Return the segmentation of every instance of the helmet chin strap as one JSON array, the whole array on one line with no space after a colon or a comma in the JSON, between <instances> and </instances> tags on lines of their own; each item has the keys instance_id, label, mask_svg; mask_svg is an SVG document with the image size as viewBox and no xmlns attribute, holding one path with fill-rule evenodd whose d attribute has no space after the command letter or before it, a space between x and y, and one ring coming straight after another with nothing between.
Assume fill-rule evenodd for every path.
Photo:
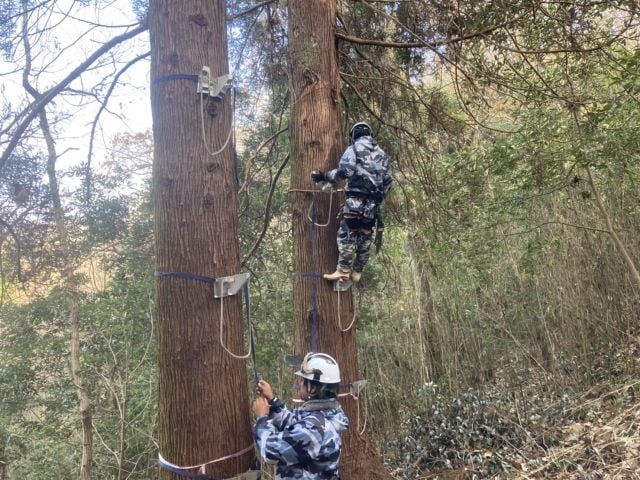
<instances>
[{"instance_id":1,"label":"helmet chin strap","mask_svg":"<svg viewBox=\"0 0 640 480\"><path fill-rule=\"evenodd\" d=\"M319 388L316 389L313 396L312 396L311 392L311 388L313 388L311 384L311 380L307 379L305 379L305 387L306 389L308 394L306 400L310 400L321 395L324 391L327 385L328 384L320 384Z\"/></svg>"}]
</instances>

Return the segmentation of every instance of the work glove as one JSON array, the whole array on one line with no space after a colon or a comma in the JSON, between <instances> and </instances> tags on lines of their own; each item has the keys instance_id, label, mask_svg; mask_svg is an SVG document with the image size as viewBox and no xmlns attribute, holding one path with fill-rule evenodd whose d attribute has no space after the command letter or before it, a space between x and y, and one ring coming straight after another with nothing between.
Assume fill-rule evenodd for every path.
<instances>
[{"instance_id":1,"label":"work glove","mask_svg":"<svg viewBox=\"0 0 640 480\"><path fill-rule=\"evenodd\" d=\"M325 173L321 171L317 170L313 171L312 170L311 176L312 180L316 183L327 182L329 181Z\"/></svg>"}]
</instances>

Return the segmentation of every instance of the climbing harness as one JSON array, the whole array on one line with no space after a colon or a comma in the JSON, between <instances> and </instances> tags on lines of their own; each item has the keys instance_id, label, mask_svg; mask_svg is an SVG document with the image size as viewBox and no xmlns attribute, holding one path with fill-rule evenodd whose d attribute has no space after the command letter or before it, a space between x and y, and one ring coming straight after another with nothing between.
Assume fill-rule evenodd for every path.
<instances>
[{"instance_id":1,"label":"climbing harness","mask_svg":"<svg viewBox=\"0 0 640 480\"><path fill-rule=\"evenodd\" d=\"M255 340L251 316L250 305L249 288L248 284L249 274L245 273L217 278L203 275L181 272L163 272L157 271L153 273L156 278L169 277L203 282L213 285L213 296L220 300L220 343L223 349L234 358L239 359L245 359L251 357L254 379L257 386L260 378L257 368L257 364L255 352ZM243 290L249 339L249 352L245 355L238 355L230 351L225 344L223 340L223 328L224 324L223 311L223 302L225 296L231 296L237 294L241 288Z\"/></svg>"},{"instance_id":2,"label":"climbing harness","mask_svg":"<svg viewBox=\"0 0 640 480\"><path fill-rule=\"evenodd\" d=\"M179 466L167 461L159 452L158 457L158 462L161 467L178 475L189 478L200 480L215 480L214 478L207 475L206 472L206 466L239 457L255 449L253 444L248 447L238 452L215 459L210 461L195 465L185 466ZM246 476L254 471L251 471L231 478L226 480L243 479L249 480L253 478L257 480L258 476ZM197 473L194 473L189 470L197 470Z\"/></svg>"}]
</instances>

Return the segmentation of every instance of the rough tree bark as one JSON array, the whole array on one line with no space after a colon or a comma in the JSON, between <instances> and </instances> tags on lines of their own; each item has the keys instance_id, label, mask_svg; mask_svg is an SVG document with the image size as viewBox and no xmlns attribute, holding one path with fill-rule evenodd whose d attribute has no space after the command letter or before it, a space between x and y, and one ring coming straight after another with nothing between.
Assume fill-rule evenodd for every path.
<instances>
[{"instance_id":1,"label":"rough tree bark","mask_svg":"<svg viewBox=\"0 0 640 480\"><path fill-rule=\"evenodd\" d=\"M208 154L205 140L213 152L224 145L231 127L231 102L228 93L222 101L204 98L204 141L201 124L200 101L194 81L169 75L199 74L205 64L210 67L212 78L228 72L225 0L155 0L150 3L151 88L154 140L153 191L155 207L156 270L162 272L180 272L216 277L239 274L240 262L237 230L238 214L237 187L230 145L217 155ZM159 351L159 451L168 461L180 465L200 464L238 452L252 445L247 378L244 361L233 358L224 351L219 342L220 301L213 298L212 285L202 282L171 277L159 277L156 282L157 316ZM240 295L225 298L223 305L225 343L233 352L243 352L242 306ZM210 465L206 473L222 479L249 469L254 452L250 451L240 456ZM162 469L160 479L181 478Z\"/></svg>"},{"instance_id":2,"label":"rough tree bark","mask_svg":"<svg viewBox=\"0 0 640 480\"><path fill-rule=\"evenodd\" d=\"M338 320L345 329L353 318L354 306L351 292L336 294L328 282L306 274L313 272L327 272L335 270L337 257L336 236L337 227L336 216L338 204L342 201L336 196L329 209L329 194L296 191L313 189L309 174L313 169L326 170L336 166L343 149L340 121L340 88L335 43L336 0L300 0L289 3L289 42L290 80L293 93L291 131L291 144L292 220L294 248L294 312L295 324L294 347L298 355L311 350L311 330L312 292L317 285L318 334L316 350L334 355L340 364L343 383L349 383L361 379L358 362L355 327L345 332L341 331ZM354 399L345 396L342 404L353 425L345 435L341 463L341 477L346 480L360 478L375 479L390 478L366 434L360 435L357 426L364 421L361 408L358 422L358 405ZM311 205L316 207L318 223L330 220L326 228L314 227L307 217Z\"/></svg>"}]
</instances>

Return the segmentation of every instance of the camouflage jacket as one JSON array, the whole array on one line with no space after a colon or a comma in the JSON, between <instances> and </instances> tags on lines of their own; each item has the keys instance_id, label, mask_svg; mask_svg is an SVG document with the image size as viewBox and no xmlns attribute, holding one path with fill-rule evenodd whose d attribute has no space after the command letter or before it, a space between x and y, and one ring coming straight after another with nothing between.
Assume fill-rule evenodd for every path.
<instances>
[{"instance_id":1,"label":"camouflage jacket","mask_svg":"<svg viewBox=\"0 0 640 480\"><path fill-rule=\"evenodd\" d=\"M254 433L255 440L261 456L266 463L276 464L276 480L302 480L339 479L338 469L341 446L341 434L348 426L348 420L337 400L309 400L300 407L290 411L279 399L271 404L269 416L264 415L257 418Z\"/></svg>"},{"instance_id":2,"label":"camouflage jacket","mask_svg":"<svg viewBox=\"0 0 640 480\"><path fill-rule=\"evenodd\" d=\"M345 190L347 195L371 197L379 203L384 199L392 183L392 178L387 154L382 150L371 136L364 136L358 138L351 146L346 149L340 160L338 168L325 173L327 178L332 184L345 178L347 182Z\"/></svg>"}]
</instances>

